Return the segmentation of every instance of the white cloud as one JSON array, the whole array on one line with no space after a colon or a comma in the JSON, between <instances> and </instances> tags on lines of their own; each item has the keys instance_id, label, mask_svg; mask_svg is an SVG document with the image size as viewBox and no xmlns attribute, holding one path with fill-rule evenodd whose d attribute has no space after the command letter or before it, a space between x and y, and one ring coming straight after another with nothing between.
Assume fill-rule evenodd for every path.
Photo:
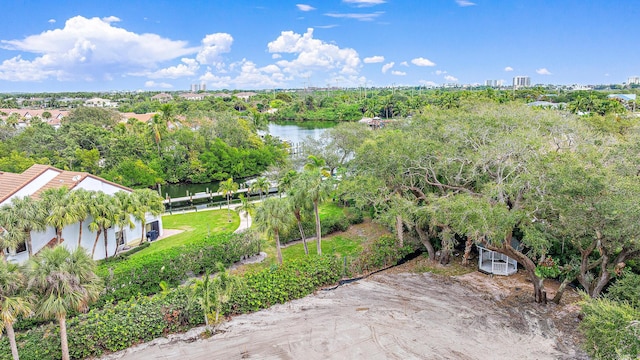
<instances>
[{"instance_id":1,"label":"white cloud","mask_svg":"<svg viewBox=\"0 0 640 360\"><path fill-rule=\"evenodd\" d=\"M334 28L339 26L335 24L332 24L328 25L314 26L317 28L325 29L329 29Z\"/></svg>"},{"instance_id":2,"label":"white cloud","mask_svg":"<svg viewBox=\"0 0 640 360\"><path fill-rule=\"evenodd\" d=\"M168 78L173 79L190 76L194 76L199 68L198 62L194 59L186 58L181 58L182 63L175 66L173 66L156 71L148 75L148 77L153 79L160 78Z\"/></svg>"},{"instance_id":3,"label":"white cloud","mask_svg":"<svg viewBox=\"0 0 640 360\"><path fill-rule=\"evenodd\" d=\"M444 79L451 82L456 82L459 80L455 77L450 75L446 75L445 74Z\"/></svg>"},{"instance_id":4,"label":"white cloud","mask_svg":"<svg viewBox=\"0 0 640 360\"><path fill-rule=\"evenodd\" d=\"M436 70L435 73L437 75L447 74L447 71L445 70Z\"/></svg>"},{"instance_id":5,"label":"white cloud","mask_svg":"<svg viewBox=\"0 0 640 360\"><path fill-rule=\"evenodd\" d=\"M392 71L391 72L392 75L401 76L405 76L406 74L406 72L394 70Z\"/></svg>"},{"instance_id":6,"label":"white cloud","mask_svg":"<svg viewBox=\"0 0 640 360\"><path fill-rule=\"evenodd\" d=\"M552 75L552 74L548 69L544 68L541 68L536 70L536 73L542 75Z\"/></svg>"},{"instance_id":7,"label":"white cloud","mask_svg":"<svg viewBox=\"0 0 640 360\"><path fill-rule=\"evenodd\" d=\"M466 0L456 0L456 3L461 7L465 7L472 6L476 5L476 4L470 1Z\"/></svg>"},{"instance_id":8,"label":"white cloud","mask_svg":"<svg viewBox=\"0 0 640 360\"><path fill-rule=\"evenodd\" d=\"M407 61L404 61L399 64L402 66L409 67L409 65Z\"/></svg>"},{"instance_id":9,"label":"white cloud","mask_svg":"<svg viewBox=\"0 0 640 360\"><path fill-rule=\"evenodd\" d=\"M360 21L372 21L379 17L381 15L385 13L383 12L376 12L374 13L325 13L325 15L330 17L337 18L341 18L354 19Z\"/></svg>"},{"instance_id":10,"label":"white cloud","mask_svg":"<svg viewBox=\"0 0 640 360\"><path fill-rule=\"evenodd\" d=\"M281 54L275 53L271 55L272 59L279 59L283 56Z\"/></svg>"},{"instance_id":11,"label":"white cloud","mask_svg":"<svg viewBox=\"0 0 640 360\"><path fill-rule=\"evenodd\" d=\"M49 19L48 22L48 23L52 24L56 23L56 20L52 18L53 19Z\"/></svg>"},{"instance_id":12,"label":"white cloud","mask_svg":"<svg viewBox=\"0 0 640 360\"><path fill-rule=\"evenodd\" d=\"M505 73L506 72L510 72L514 70L512 67L508 66L504 68Z\"/></svg>"},{"instance_id":13,"label":"white cloud","mask_svg":"<svg viewBox=\"0 0 640 360\"><path fill-rule=\"evenodd\" d=\"M412 63L417 66L427 66L431 67L437 65L431 61L430 60L425 58L419 57L420 58L415 58L411 60L411 64Z\"/></svg>"},{"instance_id":14,"label":"white cloud","mask_svg":"<svg viewBox=\"0 0 640 360\"><path fill-rule=\"evenodd\" d=\"M395 64L393 61L382 66L382 70L381 68L382 73L386 73L389 69L393 68L393 67Z\"/></svg>"},{"instance_id":15,"label":"white cloud","mask_svg":"<svg viewBox=\"0 0 640 360\"><path fill-rule=\"evenodd\" d=\"M107 76L122 75L138 72L142 73L151 71L156 68L157 64L196 52L197 48L188 47L186 41L176 41L164 38L155 34L137 34L110 24L119 21L117 17L97 18L87 18L77 16L66 20L64 27L29 36L21 40L1 40L0 45L3 49L39 54L31 60L24 60L21 55L5 61L0 65L0 79L12 81L34 80L42 80L53 77L59 80L92 80L96 78L103 79ZM30 74L20 74L27 71Z\"/></svg>"},{"instance_id":16,"label":"white cloud","mask_svg":"<svg viewBox=\"0 0 640 360\"><path fill-rule=\"evenodd\" d=\"M231 77L227 76L218 76L209 71L208 71L198 79L207 83L208 87L212 89L221 88L228 88L231 84Z\"/></svg>"},{"instance_id":17,"label":"white cloud","mask_svg":"<svg viewBox=\"0 0 640 360\"><path fill-rule=\"evenodd\" d=\"M385 0L344 0L342 1L348 4L352 4L358 7L362 7L373 6L382 4L386 2Z\"/></svg>"},{"instance_id":18,"label":"white cloud","mask_svg":"<svg viewBox=\"0 0 640 360\"><path fill-rule=\"evenodd\" d=\"M120 22L121 20L121 19L115 16L110 16L106 17L103 17L102 20L103 21L106 23L116 22Z\"/></svg>"},{"instance_id":19,"label":"white cloud","mask_svg":"<svg viewBox=\"0 0 640 360\"><path fill-rule=\"evenodd\" d=\"M155 81L149 80L151 81L146 81L144 84L145 87L150 88L161 88L166 89L174 87L171 84L162 82L160 83L156 83Z\"/></svg>"},{"instance_id":20,"label":"white cloud","mask_svg":"<svg viewBox=\"0 0 640 360\"><path fill-rule=\"evenodd\" d=\"M215 65L219 63L221 54L230 52L233 41L233 37L227 33L213 33L205 36L202 40L202 47L196 57L198 62L203 65Z\"/></svg>"},{"instance_id":21,"label":"white cloud","mask_svg":"<svg viewBox=\"0 0 640 360\"><path fill-rule=\"evenodd\" d=\"M309 28L305 34L298 34L291 31L283 31L277 39L267 44L268 51L272 53L289 53L298 55L294 60L281 60L276 63L286 73L298 75L302 72L315 69L324 70L334 70L344 74L356 74L361 66L361 62L358 54L354 49L348 48L341 48L336 45L327 43L321 40L313 38L313 29Z\"/></svg>"},{"instance_id":22,"label":"white cloud","mask_svg":"<svg viewBox=\"0 0 640 360\"><path fill-rule=\"evenodd\" d=\"M371 63L379 63L384 61L384 56L373 56L371 57L367 57L363 59L363 62L368 64Z\"/></svg>"},{"instance_id":23,"label":"white cloud","mask_svg":"<svg viewBox=\"0 0 640 360\"><path fill-rule=\"evenodd\" d=\"M309 5L305 4L296 4L297 8L301 11L306 12L310 11L315 10L315 8Z\"/></svg>"}]
</instances>

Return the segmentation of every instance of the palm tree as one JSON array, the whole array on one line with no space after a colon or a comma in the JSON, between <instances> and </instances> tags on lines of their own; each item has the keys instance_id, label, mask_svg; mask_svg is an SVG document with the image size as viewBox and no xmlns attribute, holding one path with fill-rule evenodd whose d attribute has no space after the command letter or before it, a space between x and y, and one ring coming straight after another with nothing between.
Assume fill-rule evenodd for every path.
<instances>
[{"instance_id":1,"label":"palm tree","mask_svg":"<svg viewBox=\"0 0 640 360\"><path fill-rule=\"evenodd\" d=\"M0 207L0 247L3 252L3 260L6 256L5 248L6 249L13 253L20 244L25 243L26 238L26 234L23 229L18 226L18 219L16 213L10 204L5 204Z\"/></svg>"},{"instance_id":2,"label":"palm tree","mask_svg":"<svg viewBox=\"0 0 640 360\"><path fill-rule=\"evenodd\" d=\"M164 212L164 205L162 197L154 191L150 189L138 189L133 191L132 196L132 202L134 205L132 213L131 213L135 220L139 221L141 225L141 243L144 239L146 220L146 215L150 214L154 216L158 216Z\"/></svg>"},{"instance_id":3,"label":"palm tree","mask_svg":"<svg viewBox=\"0 0 640 360\"><path fill-rule=\"evenodd\" d=\"M119 191L114 194L115 209L113 221L115 227L116 226L119 227L120 231L123 231L126 226L132 231L135 227L135 223L131 219L132 213L136 210L134 210L136 205L134 201L133 196L129 192ZM114 257L117 252L118 247L117 238L116 236L116 245L114 251ZM122 233L123 240L126 244L126 240L124 237L124 232Z\"/></svg>"},{"instance_id":4,"label":"palm tree","mask_svg":"<svg viewBox=\"0 0 640 360\"><path fill-rule=\"evenodd\" d=\"M78 217L79 227L78 243L78 247L81 247L83 227L84 219L85 221L89 214L89 207L93 197L94 192L80 188L71 192L70 205L75 208L75 212Z\"/></svg>"},{"instance_id":5,"label":"palm tree","mask_svg":"<svg viewBox=\"0 0 640 360\"><path fill-rule=\"evenodd\" d=\"M60 188L53 188L47 189L43 192L41 197L44 208L48 215L46 219L47 224L55 229L56 233L57 244L59 245L62 240L62 231L66 226L79 222L81 215L77 213L77 208L73 206L70 200L69 189L65 187Z\"/></svg>"},{"instance_id":6,"label":"palm tree","mask_svg":"<svg viewBox=\"0 0 640 360\"><path fill-rule=\"evenodd\" d=\"M26 316L31 314L31 308L29 300L23 293L26 283L26 278L18 265L4 261L0 261L0 316L2 319L0 326L6 329L10 344L13 359L19 359L13 324L20 315Z\"/></svg>"},{"instance_id":7,"label":"palm tree","mask_svg":"<svg viewBox=\"0 0 640 360\"><path fill-rule=\"evenodd\" d=\"M218 324L219 316L222 311L222 305L228 302L233 291L241 285L240 279L229 274L222 263L216 263L217 274L212 278L208 269L201 280L196 280L192 288L192 295L199 304L204 313L205 325L209 329L209 315L215 312L215 318L214 322Z\"/></svg>"},{"instance_id":8,"label":"palm tree","mask_svg":"<svg viewBox=\"0 0 640 360\"><path fill-rule=\"evenodd\" d=\"M248 215L246 216L247 222L247 227L251 226L250 225L249 223L250 217L250 211L253 211L256 207L254 203L250 202L249 198L244 196L244 194L240 194L239 197L241 204L238 208L238 210L242 212L243 211Z\"/></svg>"},{"instance_id":9,"label":"palm tree","mask_svg":"<svg viewBox=\"0 0 640 360\"><path fill-rule=\"evenodd\" d=\"M100 278L94 273L95 263L88 255L83 248L77 248L72 254L63 246L58 246L54 248L45 248L37 256L30 259L28 263L29 288L41 295L36 305L36 314L47 319L54 318L59 322L62 353L62 360L69 360L69 352L67 338L66 316L69 311L86 311L90 303L94 302L98 298L101 288Z\"/></svg>"},{"instance_id":10,"label":"palm tree","mask_svg":"<svg viewBox=\"0 0 640 360\"><path fill-rule=\"evenodd\" d=\"M327 179L330 178L330 174L326 167L323 159L310 155L307 163L304 167L304 170L299 179L299 182L296 186L302 187L306 189L306 193L311 200L312 201L315 215L317 246L317 252L319 256L322 253L321 246L321 226L319 214L319 203L323 201L328 195L332 188L331 182Z\"/></svg>"},{"instance_id":11,"label":"palm tree","mask_svg":"<svg viewBox=\"0 0 640 360\"><path fill-rule=\"evenodd\" d=\"M46 229L46 220L47 214L41 203L28 196L26 197L16 197L11 199L11 211L14 212L15 226L20 229L25 233L25 244L30 258L33 254L31 235L31 231L42 231Z\"/></svg>"},{"instance_id":12,"label":"palm tree","mask_svg":"<svg viewBox=\"0 0 640 360\"><path fill-rule=\"evenodd\" d=\"M268 237L273 237L276 243L276 250L279 263L282 264L283 261L280 242L280 234L287 231L291 223L291 212L288 205L287 200L279 198L267 198L256 210L255 222L259 230L266 232Z\"/></svg>"},{"instance_id":13,"label":"palm tree","mask_svg":"<svg viewBox=\"0 0 640 360\"><path fill-rule=\"evenodd\" d=\"M108 229L114 225L114 218L117 211L115 202L112 197L99 190L94 196L89 208L89 212L92 218L92 222L88 225L90 230L96 232L96 237L91 254L92 258L95 256L95 252L99 237L102 234L104 238L105 252L105 260L108 256L107 250L108 242Z\"/></svg>"},{"instance_id":14,"label":"palm tree","mask_svg":"<svg viewBox=\"0 0 640 360\"><path fill-rule=\"evenodd\" d=\"M258 177L254 183L251 187L251 191L254 192L258 192L260 196L261 201L263 199L262 195L263 193L267 194L269 192L270 184L267 178L263 176L264 177Z\"/></svg>"},{"instance_id":15,"label":"palm tree","mask_svg":"<svg viewBox=\"0 0 640 360\"><path fill-rule=\"evenodd\" d=\"M308 246L306 241L306 237L302 223L303 214L310 212L313 207L313 204L304 186L298 186L296 187L290 187L287 193L288 194L287 198L290 203L290 206L292 210L297 223L301 238L304 246L305 254L309 255ZM300 182L298 185L302 185Z\"/></svg>"},{"instance_id":16,"label":"palm tree","mask_svg":"<svg viewBox=\"0 0 640 360\"><path fill-rule=\"evenodd\" d=\"M220 183L219 188L220 192L226 197L227 201L229 222L231 222L230 206L230 202L231 198L236 191L237 191L239 187L237 183L234 182L232 178L229 178L229 179Z\"/></svg>"}]
</instances>

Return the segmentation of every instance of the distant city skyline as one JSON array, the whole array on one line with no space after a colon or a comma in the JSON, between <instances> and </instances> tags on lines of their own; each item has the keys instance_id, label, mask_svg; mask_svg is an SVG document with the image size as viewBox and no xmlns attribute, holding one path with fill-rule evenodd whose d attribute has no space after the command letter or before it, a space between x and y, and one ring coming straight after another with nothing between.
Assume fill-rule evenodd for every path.
<instances>
[{"instance_id":1,"label":"distant city skyline","mask_svg":"<svg viewBox=\"0 0 640 360\"><path fill-rule=\"evenodd\" d=\"M513 1L448 0L416 1L402 0L252 1L117 1L87 2L34 0L9 2L3 6L4 19L0 26L0 92L38 92L134 90L173 91L197 89L256 89L326 87L430 86L496 83L511 84L515 76L529 76L531 84L616 84L640 82L640 46L630 46L640 29L640 9L634 1L565 1L543 0L533 2Z\"/></svg>"}]
</instances>

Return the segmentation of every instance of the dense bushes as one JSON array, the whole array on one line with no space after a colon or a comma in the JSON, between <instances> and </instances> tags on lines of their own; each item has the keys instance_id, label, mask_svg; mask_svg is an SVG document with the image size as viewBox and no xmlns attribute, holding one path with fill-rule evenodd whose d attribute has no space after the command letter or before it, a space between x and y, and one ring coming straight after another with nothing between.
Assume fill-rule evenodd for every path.
<instances>
[{"instance_id":1,"label":"dense bushes","mask_svg":"<svg viewBox=\"0 0 640 360\"><path fill-rule=\"evenodd\" d=\"M584 317L580 325L586 339L585 349L596 359L637 359L640 355L640 309L633 307L626 303L620 303L607 299L589 299L582 303L582 310Z\"/></svg>"},{"instance_id":2,"label":"dense bushes","mask_svg":"<svg viewBox=\"0 0 640 360\"><path fill-rule=\"evenodd\" d=\"M223 234L203 238L199 241L193 242L188 246L176 247L142 257L127 258L115 261L106 261L98 267L97 274L104 279L106 290L96 306L100 307L105 304L137 296L155 294L161 290L159 284L162 281L166 282L170 287L174 287L183 282L191 276L202 273L208 268L214 268L215 263L220 262L227 266L239 260L244 256L257 254L260 250L260 244L258 239L246 234Z\"/></svg>"},{"instance_id":3,"label":"dense bushes","mask_svg":"<svg viewBox=\"0 0 640 360\"><path fill-rule=\"evenodd\" d=\"M618 279L616 281L613 285L608 288L607 293L607 297L613 300L621 301L625 301L636 308L640 310L640 275L628 271L625 275Z\"/></svg>"},{"instance_id":4,"label":"dense bushes","mask_svg":"<svg viewBox=\"0 0 640 360\"><path fill-rule=\"evenodd\" d=\"M70 352L72 358L84 358L124 349L136 344L204 323L202 312L195 301L190 301L188 296L189 288L180 287L167 293L149 297L142 296L119 302L115 305L109 304L100 309L95 309L86 314L82 314L68 321L68 328ZM235 292L226 307L224 314L234 314L260 310L275 304L306 296L314 291L320 286L336 282L339 278L340 261L332 256L313 256L243 275L243 286ZM17 339L21 359L59 359L61 355L58 326L50 324L17 334ZM0 340L0 359L10 359L12 355L6 337Z\"/></svg>"},{"instance_id":5,"label":"dense bushes","mask_svg":"<svg viewBox=\"0 0 640 360\"><path fill-rule=\"evenodd\" d=\"M313 256L287 262L280 266L276 266L254 273L247 273L244 277L246 287L241 291L234 293L227 305L229 313L244 313L259 310L280 303L303 297L313 292L320 286L336 282L340 277L341 265L339 259L331 256Z\"/></svg>"}]
</instances>

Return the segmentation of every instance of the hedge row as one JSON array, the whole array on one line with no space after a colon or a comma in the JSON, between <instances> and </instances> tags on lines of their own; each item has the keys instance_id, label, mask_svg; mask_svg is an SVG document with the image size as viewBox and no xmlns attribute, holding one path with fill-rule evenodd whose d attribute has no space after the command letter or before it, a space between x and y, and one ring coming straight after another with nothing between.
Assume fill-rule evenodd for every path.
<instances>
[{"instance_id":1,"label":"hedge row","mask_svg":"<svg viewBox=\"0 0 640 360\"><path fill-rule=\"evenodd\" d=\"M171 287L175 287L194 275L203 273L205 269L215 268L215 264L219 262L227 266L239 260L243 257L257 254L260 250L260 240L250 235L252 234L222 234L203 238L190 244L147 255L104 262L98 266L96 273L104 280L106 291L95 306L100 307L106 304L135 297L139 295L151 295L161 291L160 282L164 281Z\"/></svg>"},{"instance_id":2,"label":"hedge row","mask_svg":"<svg viewBox=\"0 0 640 360\"><path fill-rule=\"evenodd\" d=\"M150 297L141 296L120 302L115 305L109 304L100 309L95 309L71 319L67 323L71 358L76 359L101 356L105 353L122 350L139 343L172 333L186 330L204 322L203 315L196 302L189 300L187 287L178 287L167 294ZM244 285L234 293L225 310L225 314L234 314L260 310L275 304L306 296L316 290L319 286L334 283L339 279L340 262L336 258L328 256L315 256L293 261L256 272L243 274ZM57 359L61 358L59 331L58 327L52 323L16 335L21 359ZM5 337L0 340L0 359L11 359L11 354L8 341Z\"/></svg>"}]
</instances>

